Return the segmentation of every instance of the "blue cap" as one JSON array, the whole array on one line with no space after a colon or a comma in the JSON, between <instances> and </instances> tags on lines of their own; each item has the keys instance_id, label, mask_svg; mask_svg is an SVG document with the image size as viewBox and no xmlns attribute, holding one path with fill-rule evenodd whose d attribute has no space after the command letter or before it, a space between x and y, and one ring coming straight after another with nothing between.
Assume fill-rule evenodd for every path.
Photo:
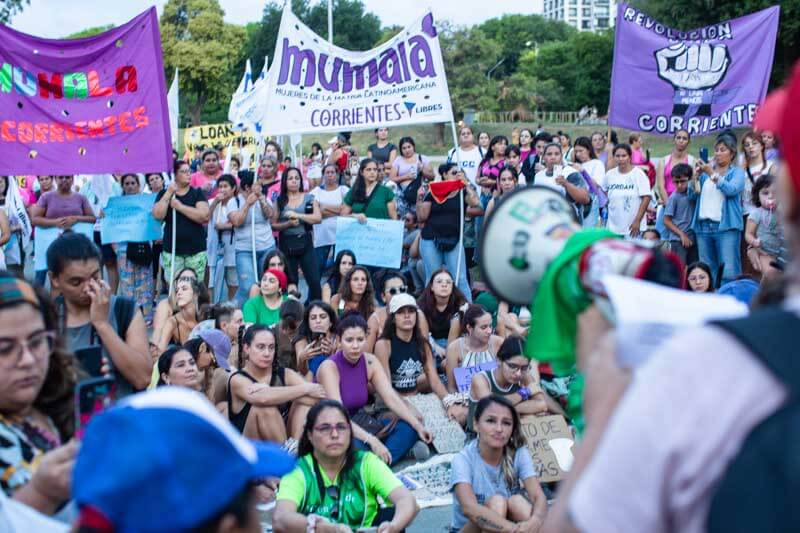
<instances>
[{"instance_id":1,"label":"blue cap","mask_svg":"<svg viewBox=\"0 0 800 533\"><path fill-rule=\"evenodd\" d=\"M275 444L247 440L200 394L182 387L162 387L155 390L130 396L107 411L94 417L88 425L74 469L72 494L78 506L90 506L101 512L119 532L180 531L193 528L219 514L248 483L259 478L283 476L294 468L295 459Z\"/></svg>"}]
</instances>

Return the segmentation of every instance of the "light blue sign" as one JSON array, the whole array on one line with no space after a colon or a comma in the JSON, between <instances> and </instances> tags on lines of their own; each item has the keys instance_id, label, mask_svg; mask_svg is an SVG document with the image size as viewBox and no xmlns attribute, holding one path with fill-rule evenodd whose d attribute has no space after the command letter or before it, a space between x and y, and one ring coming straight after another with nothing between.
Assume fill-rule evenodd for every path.
<instances>
[{"instance_id":1,"label":"light blue sign","mask_svg":"<svg viewBox=\"0 0 800 533\"><path fill-rule=\"evenodd\" d=\"M36 227L34 233L34 245L35 255L34 268L36 271L47 270L47 261L46 254L49 247L65 230L57 227ZM74 232L83 234L92 240L94 231L94 223L81 222L75 224L69 229Z\"/></svg>"},{"instance_id":2,"label":"light blue sign","mask_svg":"<svg viewBox=\"0 0 800 533\"><path fill-rule=\"evenodd\" d=\"M104 244L126 242L144 242L162 239L163 233L162 223L154 218L151 212L156 198L156 194L136 194L138 195L117 196L109 198L108 204L104 209L104 217L100 219L101 242Z\"/></svg>"},{"instance_id":3,"label":"light blue sign","mask_svg":"<svg viewBox=\"0 0 800 533\"><path fill-rule=\"evenodd\" d=\"M353 218L338 217L336 229L336 242L335 249L336 255L342 250L350 250L355 254L358 264L377 267L397 269L401 266L403 243L403 221L368 218L364 225Z\"/></svg>"},{"instance_id":4,"label":"light blue sign","mask_svg":"<svg viewBox=\"0 0 800 533\"><path fill-rule=\"evenodd\" d=\"M476 365L468 367L458 367L453 369L454 375L459 393L460 392L469 392L472 378L474 375L487 370L494 370L497 366L497 361L486 361L486 362Z\"/></svg>"}]
</instances>

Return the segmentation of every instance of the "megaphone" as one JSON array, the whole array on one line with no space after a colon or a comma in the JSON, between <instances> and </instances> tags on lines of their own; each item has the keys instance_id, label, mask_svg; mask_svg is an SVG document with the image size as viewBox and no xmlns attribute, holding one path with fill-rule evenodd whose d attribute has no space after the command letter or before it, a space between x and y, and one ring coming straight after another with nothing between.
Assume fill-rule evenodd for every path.
<instances>
[{"instance_id":1,"label":"megaphone","mask_svg":"<svg viewBox=\"0 0 800 533\"><path fill-rule=\"evenodd\" d=\"M530 306L540 282L548 267L561 252L571 236L582 230L573 207L563 194L548 187L532 186L503 196L483 225L479 246L479 264L486 283L491 291L500 299L515 305ZM605 297L601 278L608 274L628 276L676 287L684 284L683 263L675 254L658 250L648 241L610 238L596 242L583 251L580 258L579 269L582 287L593 297Z\"/></svg>"}]
</instances>

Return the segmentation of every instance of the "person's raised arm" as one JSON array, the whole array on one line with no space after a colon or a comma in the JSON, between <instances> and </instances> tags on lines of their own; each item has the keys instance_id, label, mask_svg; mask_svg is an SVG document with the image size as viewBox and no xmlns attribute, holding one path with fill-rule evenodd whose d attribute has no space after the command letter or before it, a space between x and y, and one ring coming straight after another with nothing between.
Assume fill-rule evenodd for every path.
<instances>
[{"instance_id":1,"label":"person's raised arm","mask_svg":"<svg viewBox=\"0 0 800 533\"><path fill-rule=\"evenodd\" d=\"M154 203L152 210L153 217L158 220L163 220L165 219L172 199L175 193L175 187L173 182L167 188L164 193L158 201Z\"/></svg>"},{"instance_id":2,"label":"person's raised arm","mask_svg":"<svg viewBox=\"0 0 800 533\"><path fill-rule=\"evenodd\" d=\"M246 196L245 201L237 210L231 211L228 215L229 220L234 227L240 227L245 223L248 211L257 201L257 193L252 192Z\"/></svg>"},{"instance_id":3,"label":"person's raised arm","mask_svg":"<svg viewBox=\"0 0 800 533\"><path fill-rule=\"evenodd\" d=\"M432 205L430 200L427 201L423 199L425 195L422 187L420 187L417 197L416 205L417 219L419 223L425 223L428 219L430 215Z\"/></svg>"}]
</instances>

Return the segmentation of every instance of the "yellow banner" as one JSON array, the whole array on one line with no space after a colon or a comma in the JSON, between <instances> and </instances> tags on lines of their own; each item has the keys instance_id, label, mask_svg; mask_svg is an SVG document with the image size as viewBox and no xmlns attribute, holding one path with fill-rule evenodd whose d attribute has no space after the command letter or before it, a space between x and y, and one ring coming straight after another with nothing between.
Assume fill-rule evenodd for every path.
<instances>
[{"instance_id":1,"label":"yellow banner","mask_svg":"<svg viewBox=\"0 0 800 533\"><path fill-rule=\"evenodd\" d=\"M248 129L241 131L235 131L230 123L223 123L221 124L215 124L196 126L185 129L184 134L184 144L186 149L191 151L198 146L208 149L219 146L226 147L233 142L235 147L239 145L239 138L244 143L253 147L257 144L257 139L254 132ZM238 154L238 148L233 151Z\"/></svg>"}]
</instances>

